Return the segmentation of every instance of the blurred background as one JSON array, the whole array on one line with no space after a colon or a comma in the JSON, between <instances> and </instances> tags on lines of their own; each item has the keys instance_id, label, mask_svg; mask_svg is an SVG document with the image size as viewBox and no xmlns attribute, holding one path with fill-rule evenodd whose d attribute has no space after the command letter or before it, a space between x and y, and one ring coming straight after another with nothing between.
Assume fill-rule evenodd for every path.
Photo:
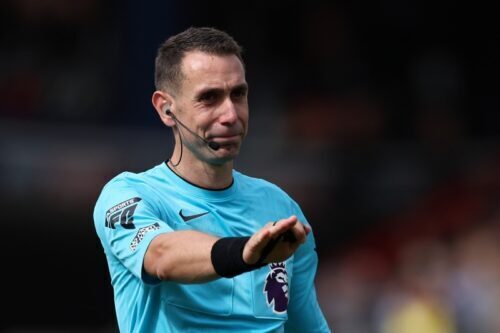
<instances>
[{"instance_id":1,"label":"blurred background","mask_svg":"<svg viewBox=\"0 0 500 333\"><path fill-rule=\"evenodd\" d=\"M498 75L498 39L494 31L494 12L483 8L475 19L472 9L464 13L454 1L305 1L297 2L257 1L238 4L232 1L188 1L6 0L0 2L0 200L2 209L4 306L0 321L1 332L117 332L111 285L103 251L93 227L92 210L102 186L122 170L140 172L169 158L174 140L169 130L162 126L150 103L156 49L164 39L191 26L212 26L228 31L244 47L250 93L250 133L236 166L242 172L277 183L299 202L315 231L320 259L317 281L318 296L324 312L334 332L427 333L471 332L500 333L500 261L500 149Z\"/></svg>"}]
</instances>

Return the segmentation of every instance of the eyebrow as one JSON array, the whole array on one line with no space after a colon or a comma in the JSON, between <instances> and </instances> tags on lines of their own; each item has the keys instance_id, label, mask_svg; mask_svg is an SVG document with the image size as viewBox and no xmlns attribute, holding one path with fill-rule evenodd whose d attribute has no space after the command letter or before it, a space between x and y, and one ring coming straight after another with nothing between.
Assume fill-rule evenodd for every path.
<instances>
[{"instance_id":1,"label":"eyebrow","mask_svg":"<svg viewBox=\"0 0 500 333\"><path fill-rule=\"evenodd\" d=\"M248 84L246 83L242 83L238 85L235 86L235 88L234 86L232 90L244 89L248 89Z\"/></svg>"},{"instance_id":2,"label":"eyebrow","mask_svg":"<svg viewBox=\"0 0 500 333\"><path fill-rule=\"evenodd\" d=\"M207 93L213 93L220 94L224 93L225 89L221 88L212 87L208 87L199 91L195 96L197 99ZM231 91L243 90L246 91L248 90L248 84L246 83L242 83L232 87Z\"/></svg>"},{"instance_id":3,"label":"eyebrow","mask_svg":"<svg viewBox=\"0 0 500 333\"><path fill-rule=\"evenodd\" d=\"M247 83L244 83L237 85L230 91L235 91L239 90L248 91L248 85Z\"/></svg>"}]
</instances>

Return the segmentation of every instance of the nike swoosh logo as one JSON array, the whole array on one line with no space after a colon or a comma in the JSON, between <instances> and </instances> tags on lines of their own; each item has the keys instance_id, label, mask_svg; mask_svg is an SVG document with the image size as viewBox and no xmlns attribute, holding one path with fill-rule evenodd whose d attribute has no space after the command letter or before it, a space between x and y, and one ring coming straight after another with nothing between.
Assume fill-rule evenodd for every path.
<instances>
[{"instance_id":1,"label":"nike swoosh logo","mask_svg":"<svg viewBox=\"0 0 500 333\"><path fill-rule=\"evenodd\" d=\"M180 217L182 218L184 222L187 222L193 219L199 218L200 217L209 213L210 212L199 213L201 214L189 215L187 216L182 213L182 208L179 212Z\"/></svg>"}]
</instances>

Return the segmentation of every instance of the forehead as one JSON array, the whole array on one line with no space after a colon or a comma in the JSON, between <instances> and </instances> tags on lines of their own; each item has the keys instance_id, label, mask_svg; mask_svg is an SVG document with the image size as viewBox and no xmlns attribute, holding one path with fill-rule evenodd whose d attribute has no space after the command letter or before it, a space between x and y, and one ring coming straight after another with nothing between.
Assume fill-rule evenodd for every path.
<instances>
[{"instance_id":1,"label":"forehead","mask_svg":"<svg viewBox=\"0 0 500 333\"><path fill-rule=\"evenodd\" d=\"M218 87L239 85L246 82L244 69L242 64L238 57L234 55L214 55L199 51L190 51L184 57L182 63L182 70L184 78L183 83L184 88L200 89L211 86Z\"/></svg>"}]
</instances>

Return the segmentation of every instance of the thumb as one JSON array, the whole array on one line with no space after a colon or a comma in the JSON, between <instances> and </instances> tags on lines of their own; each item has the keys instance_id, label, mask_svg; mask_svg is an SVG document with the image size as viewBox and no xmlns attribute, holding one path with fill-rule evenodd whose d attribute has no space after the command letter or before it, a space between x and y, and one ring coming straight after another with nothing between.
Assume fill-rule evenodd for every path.
<instances>
[{"instance_id":1,"label":"thumb","mask_svg":"<svg viewBox=\"0 0 500 333\"><path fill-rule=\"evenodd\" d=\"M244 248L243 253L243 260L248 264L255 264L258 260L262 251L269 242L271 238L271 234L269 230L264 229L259 232L255 234L249 239Z\"/></svg>"}]
</instances>

